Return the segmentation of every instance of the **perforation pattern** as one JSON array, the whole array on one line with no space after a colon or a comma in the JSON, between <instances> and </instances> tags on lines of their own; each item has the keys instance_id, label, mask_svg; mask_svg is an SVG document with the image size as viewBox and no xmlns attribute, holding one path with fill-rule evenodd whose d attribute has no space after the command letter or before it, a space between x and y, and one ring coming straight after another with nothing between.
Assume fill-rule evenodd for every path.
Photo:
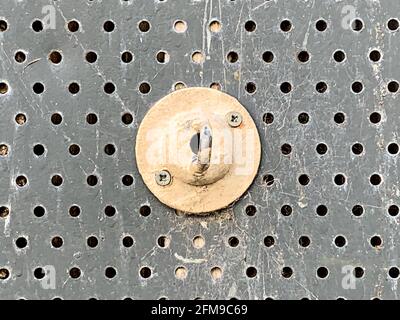
<instances>
[{"instance_id":1,"label":"perforation pattern","mask_svg":"<svg viewBox=\"0 0 400 320\"><path fill-rule=\"evenodd\" d=\"M349 8L341 1L266 0L60 0L12 1L0 0L0 247L0 298L20 299L125 299L196 299L303 299L390 299L398 297L399 260L398 219L399 209L398 136L400 64L397 55L400 48L399 21L400 3L396 0L374 1L352 1L356 15L344 29ZM253 116L262 138L263 156L259 175L248 193L230 209L205 218L183 216L160 204L145 187L135 165L134 148L137 129L146 112L158 100L174 90L193 86L213 87L237 97ZM46 29L42 8L50 4L56 9L56 29ZM46 277L45 265L56 269L56 289L44 289L40 280ZM350 266L355 278L355 287L347 290L343 285L346 266Z\"/></svg>"}]
</instances>

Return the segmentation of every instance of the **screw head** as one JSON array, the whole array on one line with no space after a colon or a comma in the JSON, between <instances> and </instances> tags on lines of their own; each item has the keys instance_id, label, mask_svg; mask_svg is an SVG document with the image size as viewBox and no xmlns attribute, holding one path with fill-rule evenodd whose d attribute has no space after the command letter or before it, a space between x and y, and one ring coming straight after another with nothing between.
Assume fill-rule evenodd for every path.
<instances>
[{"instance_id":1,"label":"screw head","mask_svg":"<svg viewBox=\"0 0 400 320\"><path fill-rule=\"evenodd\" d=\"M155 177L156 183L161 186L166 186L170 184L172 180L171 174L167 171L165 170L161 170L163 171L156 172Z\"/></svg>"},{"instance_id":2,"label":"screw head","mask_svg":"<svg viewBox=\"0 0 400 320\"><path fill-rule=\"evenodd\" d=\"M243 120L242 116L240 113L236 112L229 112L226 116L227 121L230 126L234 128L238 127L242 124Z\"/></svg>"}]
</instances>

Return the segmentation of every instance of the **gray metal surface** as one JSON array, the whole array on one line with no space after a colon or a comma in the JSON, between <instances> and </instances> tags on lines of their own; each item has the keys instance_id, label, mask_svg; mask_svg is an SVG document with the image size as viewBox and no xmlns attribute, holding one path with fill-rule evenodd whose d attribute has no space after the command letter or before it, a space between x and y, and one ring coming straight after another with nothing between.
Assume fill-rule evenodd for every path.
<instances>
[{"instance_id":1,"label":"gray metal surface","mask_svg":"<svg viewBox=\"0 0 400 320\"><path fill-rule=\"evenodd\" d=\"M0 35L0 82L8 83L8 91L0 96L0 144L8 145L8 154L0 157L0 206L9 207L9 215L0 219L0 299L50 299L56 297L67 299L156 299L160 298L247 299L334 299L341 297L349 299L398 299L398 275L393 267L399 265L399 223L395 208L400 196L397 152L390 154L398 138L399 94L388 92L388 82L400 78L398 53L400 49L400 33L388 28L388 21L400 12L400 2L396 0L364 1L246 0L100 0L18 1L0 0L0 19L8 23ZM160 204L145 187L135 167L134 147L137 128L148 109L181 82L189 86L208 86L218 82L224 91L238 98L253 116L262 137L263 155L259 176L252 187L232 209L206 218L185 217ZM47 4L55 7L56 28L38 32L32 31L32 22L45 16L42 10ZM49 289L35 275L35 268L54 265L56 286ZM352 7L363 24L360 32L345 27ZM176 20L186 20L187 30L181 34L173 31ZM54 64L47 58L54 49L62 54L62 63ZM219 20L223 29L217 33L209 32L209 23ZM371 62L369 54L374 48L381 52L381 61ZM159 63L156 58L160 50L168 51L167 63ZM339 63L332 56L337 49L346 53L346 59ZM193 63L192 54L198 51L204 54L204 63ZM85 58L87 51L97 52L97 61L89 64ZM134 59L129 63L121 62L121 53L131 51ZM70 32L66 26L71 19L79 23L79 31ZM299 61L297 55L302 49L310 53L308 62ZM111 94L104 93L105 82L112 82L117 90ZM352 83L361 81L364 89L358 94L352 92ZM374 187L369 178L376 173L381 176L382 182ZM356 279L346 277L346 270L359 267ZM315 23L321 18L327 22L326 30L318 31ZM112 32L103 31L105 21L114 21L115 27ZM124 124L121 117L127 113L133 114L133 124ZM44 93L36 94L32 86L40 81L44 86ZM37 205L46 209L45 216L37 217L33 211ZM273 62L263 62L264 51L273 51ZM290 32L281 31L282 20L291 20ZM25 52L26 60L21 63L15 61L16 51ZM75 95L69 92L70 83L79 83L80 90ZM381 122L374 124L369 118L374 111L381 115ZM123 238L129 234L134 240L131 247L124 247ZM298 241L303 235L311 239L308 247L302 247ZM363 145L362 153L358 155L351 150L355 142ZM20 125L14 119L20 113L25 114L27 123ZM93 235L98 239L98 245L91 249L87 239ZM33 149L38 144L45 146L44 154L37 156ZM283 82L291 83L291 93L280 92ZM110 156L104 151L107 144L114 144L116 151ZM321 80L327 84L326 92L317 92L316 87ZM88 124L87 114L97 114L98 123ZM16 182L21 174L27 178L27 185L19 187ZM70 147L73 143L80 146L79 154L71 156ZM59 126L52 123L54 112L63 116ZM107 267L113 267L117 274L111 279L106 277ZM322 142L328 147L323 156L315 150ZM319 278L317 269L327 267L327 278ZM143 81L151 85L148 94L141 93ZM90 186L87 179L91 175L97 176L97 185ZM317 208L326 205L327 215L318 215ZM232 64L230 51L238 53L238 61ZM147 28L142 19L151 23L148 32L141 32ZM73 205L81 207L79 217L76 209L69 212ZM299 59L308 59L304 52Z\"/></svg>"}]
</instances>

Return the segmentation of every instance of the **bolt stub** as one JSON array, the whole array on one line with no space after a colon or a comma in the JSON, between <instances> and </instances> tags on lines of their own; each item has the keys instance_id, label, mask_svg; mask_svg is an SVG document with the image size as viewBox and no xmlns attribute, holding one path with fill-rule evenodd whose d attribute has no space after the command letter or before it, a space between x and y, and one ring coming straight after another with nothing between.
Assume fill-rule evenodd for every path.
<instances>
[{"instance_id":1,"label":"bolt stub","mask_svg":"<svg viewBox=\"0 0 400 320\"><path fill-rule=\"evenodd\" d=\"M241 114L237 112L229 112L226 116L227 121L230 126L234 128L239 127L242 123L243 119Z\"/></svg>"},{"instance_id":2,"label":"bolt stub","mask_svg":"<svg viewBox=\"0 0 400 320\"><path fill-rule=\"evenodd\" d=\"M157 172L156 171L155 177L156 183L160 186L166 186L170 184L172 179L171 175L168 171L164 170L161 171Z\"/></svg>"}]
</instances>

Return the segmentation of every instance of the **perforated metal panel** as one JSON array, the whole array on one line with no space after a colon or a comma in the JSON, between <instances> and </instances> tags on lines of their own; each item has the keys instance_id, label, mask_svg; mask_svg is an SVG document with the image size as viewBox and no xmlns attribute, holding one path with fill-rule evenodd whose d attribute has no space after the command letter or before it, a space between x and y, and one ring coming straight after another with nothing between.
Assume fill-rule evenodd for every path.
<instances>
[{"instance_id":1,"label":"perforated metal panel","mask_svg":"<svg viewBox=\"0 0 400 320\"><path fill-rule=\"evenodd\" d=\"M50 299L56 297L67 299L157 299L163 297L170 299L266 299L335 299L339 297L351 299L398 298L399 232L398 120L400 115L398 97L400 38L397 19L400 3L396 0L325 1L261 0L57 0L0 0L0 299ZM262 138L263 154L259 175L250 190L231 209L205 217L188 217L162 205L146 188L136 168L134 150L137 129L147 110L162 97L184 86L212 86L237 97L253 116Z\"/></svg>"}]
</instances>

